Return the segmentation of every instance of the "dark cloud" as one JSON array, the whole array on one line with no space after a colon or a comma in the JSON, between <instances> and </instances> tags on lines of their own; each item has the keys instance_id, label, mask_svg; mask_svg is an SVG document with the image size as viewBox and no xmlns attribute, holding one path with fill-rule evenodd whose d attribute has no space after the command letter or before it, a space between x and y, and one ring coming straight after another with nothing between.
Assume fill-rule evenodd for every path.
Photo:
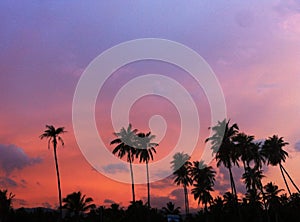
<instances>
[{"instance_id":1,"label":"dark cloud","mask_svg":"<svg viewBox=\"0 0 300 222\"><path fill-rule=\"evenodd\" d=\"M40 205L43 205L41 206L47 208L52 209L52 205L48 202L44 202Z\"/></svg>"},{"instance_id":2,"label":"dark cloud","mask_svg":"<svg viewBox=\"0 0 300 222\"><path fill-rule=\"evenodd\" d=\"M298 141L296 142L294 147L297 152L299 151L300 153L300 141Z\"/></svg>"},{"instance_id":3,"label":"dark cloud","mask_svg":"<svg viewBox=\"0 0 300 222\"><path fill-rule=\"evenodd\" d=\"M2 187L6 187L4 188L9 187L17 187L18 185L16 181L11 179L7 177L0 177L0 186Z\"/></svg>"},{"instance_id":4,"label":"dark cloud","mask_svg":"<svg viewBox=\"0 0 300 222\"><path fill-rule=\"evenodd\" d=\"M6 145L0 144L0 154L1 152L0 159L0 166L6 175L8 175L14 170L19 170L24 168L28 166L32 166L33 165L42 162L41 158L34 158L30 157L25 153L23 149L18 147L14 145Z\"/></svg>"},{"instance_id":5,"label":"dark cloud","mask_svg":"<svg viewBox=\"0 0 300 222\"><path fill-rule=\"evenodd\" d=\"M112 174L124 172L129 172L127 165L122 163L117 163L119 164L109 164L105 166L103 166L103 169L105 173Z\"/></svg>"},{"instance_id":6,"label":"dark cloud","mask_svg":"<svg viewBox=\"0 0 300 222\"><path fill-rule=\"evenodd\" d=\"M116 202L110 199L104 199L104 203L107 204L114 204Z\"/></svg>"},{"instance_id":7,"label":"dark cloud","mask_svg":"<svg viewBox=\"0 0 300 222\"><path fill-rule=\"evenodd\" d=\"M173 179L170 175L169 177L165 178L162 180L161 180L151 183L151 188L156 189L162 189L170 187L173 187L174 186Z\"/></svg>"},{"instance_id":8,"label":"dark cloud","mask_svg":"<svg viewBox=\"0 0 300 222\"><path fill-rule=\"evenodd\" d=\"M28 202L26 200L22 199L14 198L13 200L13 204L17 204L21 206L27 206L28 204Z\"/></svg>"}]
</instances>

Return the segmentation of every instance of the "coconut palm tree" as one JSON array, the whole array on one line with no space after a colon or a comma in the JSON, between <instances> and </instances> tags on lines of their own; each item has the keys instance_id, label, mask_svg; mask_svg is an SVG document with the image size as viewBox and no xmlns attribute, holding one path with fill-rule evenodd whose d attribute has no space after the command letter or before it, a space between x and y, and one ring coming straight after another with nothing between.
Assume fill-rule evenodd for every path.
<instances>
[{"instance_id":1,"label":"coconut palm tree","mask_svg":"<svg viewBox=\"0 0 300 222\"><path fill-rule=\"evenodd\" d=\"M142 133L138 133L137 136L137 144L138 142L136 153L136 157L139 157L139 162L145 162L146 167L147 179L147 191L148 205L149 209L151 207L150 202L150 192L149 173L148 164L150 160L153 160L153 153L156 153L155 147L159 145L156 143L151 142L154 138L155 140L155 135L151 135L151 131L146 134Z\"/></svg>"},{"instance_id":2,"label":"coconut palm tree","mask_svg":"<svg viewBox=\"0 0 300 222\"><path fill-rule=\"evenodd\" d=\"M128 163L129 162L130 167L130 171L132 186L132 201L135 202L135 197L134 180L132 164L134 157L136 153L136 147L137 129L132 129L132 125L130 123L126 130L123 126L123 128L121 128L120 132L115 132L114 135L118 138L111 141L110 145L116 144L116 146L113 150L112 153L118 156L121 160L125 155Z\"/></svg>"},{"instance_id":3,"label":"coconut palm tree","mask_svg":"<svg viewBox=\"0 0 300 222\"><path fill-rule=\"evenodd\" d=\"M0 222L4 222L8 220L8 218L9 214L12 209L12 201L15 196L14 194L10 193L9 194L7 190L1 190L0 188Z\"/></svg>"},{"instance_id":4,"label":"coconut palm tree","mask_svg":"<svg viewBox=\"0 0 300 222\"><path fill-rule=\"evenodd\" d=\"M236 143L237 148L237 152L239 152L240 157L242 162L243 162L244 169L246 172L246 167L250 167L249 165L251 160L252 154L252 145L254 140L254 136L250 135L246 135L245 133L238 133L237 135L233 137L233 142Z\"/></svg>"},{"instance_id":5,"label":"coconut palm tree","mask_svg":"<svg viewBox=\"0 0 300 222\"><path fill-rule=\"evenodd\" d=\"M278 137L277 135L273 135L273 136L268 138L264 143L262 147L262 153L265 157L268 165L276 166L278 165L280 169L283 178L286 186L290 196L291 192L286 179L285 174L286 174L292 183L299 193L300 193L300 191L296 184L294 182L291 177L281 163L285 161L287 156L288 158L288 153L282 148L290 143L284 141L283 137Z\"/></svg>"},{"instance_id":6,"label":"coconut palm tree","mask_svg":"<svg viewBox=\"0 0 300 222\"><path fill-rule=\"evenodd\" d=\"M63 200L64 203L63 208L68 210L68 213L73 214L72 216L76 221L80 221L80 215L96 207L96 205L92 203L93 201L94 200L90 197L86 197L86 195L82 195L82 194L79 190L78 192L74 192L72 193L67 195Z\"/></svg>"},{"instance_id":7,"label":"coconut palm tree","mask_svg":"<svg viewBox=\"0 0 300 222\"><path fill-rule=\"evenodd\" d=\"M239 154L237 151L237 147L234 143L233 139L237 134L239 129L237 124L229 125L231 120L227 121L226 120L225 118L221 123L219 120L217 125L211 128L214 132L214 134L210 137L205 140L205 142L210 142L212 146L212 148L216 154L217 166L218 167L222 165L228 169L229 173L230 180L231 186L231 191L232 193L236 198L237 194L235 184L232 172L232 168L234 164L238 166Z\"/></svg>"},{"instance_id":8,"label":"coconut palm tree","mask_svg":"<svg viewBox=\"0 0 300 222\"><path fill-rule=\"evenodd\" d=\"M57 178L58 189L59 199L59 204L60 218L62 218L62 202L61 189L60 178L58 162L57 155L57 146L59 141L63 147L64 146L64 142L61 136L61 134L66 133L65 128L63 127L56 128L52 125L46 125L46 129L43 134L40 135L40 139L44 139L44 138L48 139L48 149L50 149L50 145L52 142L53 147L55 163Z\"/></svg>"},{"instance_id":9,"label":"coconut palm tree","mask_svg":"<svg viewBox=\"0 0 300 222\"><path fill-rule=\"evenodd\" d=\"M276 185L271 182L268 182L264 187L268 209L272 214L269 215L274 215L275 219L271 218L277 222L278 220L279 215L279 211L281 207L280 199L279 195L283 190L284 189L279 189L277 185Z\"/></svg>"},{"instance_id":10,"label":"coconut palm tree","mask_svg":"<svg viewBox=\"0 0 300 222\"><path fill-rule=\"evenodd\" d=\"M203 161L194 161L193 163L193 167L191 168L191 172L193 183L194 188L192 190L192 194L194 194L194 199L197 200L198 198L198 204L199 206L200 202L204 205L205 212L207 212L208 208L207 209L207 204L210 204L213 199L210 192L213 191L213 187L215 179L215 175L216 173L211 166L206 166Z\"/></svg>"},{"instance_id":11,"label":"coconut palm tree","mask_svg":"<svg viewBox=\"0 0 300 222\"><path fill-rule=\"evenodd\" d=\"M180 207L175 207L175 204L174 203L170 201L170 203L169 201L166 205L166 207L162 207L162 210L165 215L171 214L174 215L179 215L180 213Z\"/></svg>"},{"instance_id":12,"label":"coconut palm tree","mask_svg":"<svg viewBox=\"0 0 300 222\"><path fill-rule=\"evenodd\" d=\"M242 180L243 178L244 182L246 185L247 190L251 190L255 192L262 189L262 185L261 181L264 176L263 173L263 171L255 168L246 167L246 171L242 176Z\"/></svg>"},{"instance_id":13,"label":"coconut palm tree","mask_svg":"<svg viewBox=\"0 0 300 222\"><path fill-rule=\"evenodd\" d=\"M190 157L189 155L182 152L180 154L179 152L174 154L173 159L171 162L172 166L174 179L174 183L177 185L183 185L185 204L185 213L189 215L189 210L188 191L188 186L192 184L192 180L190 174L191 170L191 166Z\"/></svg>"}]
</instances>

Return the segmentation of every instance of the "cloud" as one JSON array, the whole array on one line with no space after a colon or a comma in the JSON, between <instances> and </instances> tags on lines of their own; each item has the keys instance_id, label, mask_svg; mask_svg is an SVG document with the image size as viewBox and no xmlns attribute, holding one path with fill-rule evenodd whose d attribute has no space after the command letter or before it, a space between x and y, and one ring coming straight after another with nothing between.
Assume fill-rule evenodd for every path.
<instances>
[{"instance_id":1,"label":"cloud","mask_svg":"<svg viewBox=\"0 0 300 222\"><path fill-rule=\"evenodd\" d=\"M13 201L13 203L21 206L27 206L28 204L29 203L25 200L24 199L20 199L14 198Z\"/></svg>"},{"instance_id":2,"label":"cloud","mask_svg":"<svg viewBox=\"0 0 300 222\"><path fill-rule=\"evenodd\" d=\"M40 205L42 205L42 207L48 208L52 208L52 205L48 202L44 202Z\"/></svg>"},{"instance_id":3,"label":"cloud","mask_svg":"<svg viewBox=\"0 0 300 222\"><path fill-rule=\"evenodd\" d=\"M299 151L300 153L300 140L296 142L294 147L296 151Z\"/></svg>"},{"instance_id":4,"label":"cloud","mask_svg":"<svg viewBox=\"0 0 300 222\"><path fill-rule=\"evenodd\" d=\"M0 154L1 152L0 159L0 166L6 175L8 175L14 170L19 170L24 168L28 166L31 166L35 164L39 163L42 161L40 157L34 158L30 157L25 153L23 149L18 147L14 145L8 145L0 144Z\"/></svg>"},{"instance_id":5,"label":"cloud","mask_svg":"<svg viewBox=\"0 0 300 222\"><path fill-rule=\"evenodd\" d=\"M168 176L170 177L165 178L162 180L157 181L153 183L151 183L151 188L154 189L162 189L170 187L173 187L174 185L173 181L172 176Z\"/></svg>"},{"instance_id":6,"label":"cloud","mask_svg":"<svg viewBox=\"0 0 300 222\"><path fill-rule=\"evenodd\" d=\"M128 168L127 168L126 164L120 163L116 164L109 164L105 166L103 166L103 169L105 173L112 174L125 172L129 172Z\"/></svg>"},{"instance_id":7,"label":"cloud","mask_svg":"<svg viewBox=\"0 0 300 222\"><path fill-rule=\"evenodd\" d=\"M16 181L11 179L7 177L0 177L0 186L3 187L17 187L18 185Z\"/></svg>"},{"instance_id":8,"label":"cloud","mask_svg":"<svg viewBox=\"0 0 300 222\"><path fill-rule=\"evenodd\" d=\"M104 203L107 204L114 204L116 202L110 199L104 199Z\"/></svg>"}]
</instances>

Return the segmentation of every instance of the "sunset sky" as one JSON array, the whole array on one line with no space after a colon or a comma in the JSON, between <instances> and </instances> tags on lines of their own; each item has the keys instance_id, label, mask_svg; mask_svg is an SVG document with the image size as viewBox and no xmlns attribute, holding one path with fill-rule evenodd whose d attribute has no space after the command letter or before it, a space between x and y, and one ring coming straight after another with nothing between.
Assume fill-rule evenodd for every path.
<instances>
[{"instance_id":1,"label":"sunset sky","mask_svg":"<svg viewBox=\"0 0 300 222\"><path fill-rule=\"evenodd\" d=\"M211 67L219 81L225 97L228 118L237 123L242 131L252 135L258 140L277 134L290 143L286 148L290 156L285 165L297 184L300 184L300 101L300 0L262 1L232 1L228 0L208 1L114 1L17 1L1 0L0 5L0 78L0 188L8 189L16 195L14 203L14 207L56 207L58 202L56 177L52 150L48 150L46 140L40 140L39 136L45 129L45 125L64 126L68 132L63 135L65 147L59 147L58 154L63 196L78 190L93 198L97 205L109 205L114 202L126 207L131 199L131 188L129 184L116 181L107 175L119 174L131 179L124 161L109 165L99 163L106 175L95 170L85 158L77 144L73 129L72 116L72 103L77 84L84 71L93 59L111 47L126 41L142 38L158 38L171 40L185 45L200 54ZM96 149L112 151L113 147L109 144L115 137L111 115L112 102L120 89L129 81L147 74L160 74L175 80L185 88L191 96L199 112L200 128L199 139L192 155L192 160L199 160L204 147L204 141L209 135L210 117L210 108L205 93L189 74L176 66L157 61L141 61L125 65L112 74L102 87L98 97L95 109L95 116L98 132L105 145ZM134 128L157 135L157 154L154 161L159 161L172 152L181 132L180 114L172 102L155 95L143 96L132 105L128 117ZM183 205L183 191L172 183L171 177L151 183L152 206L160 207L171 199L178 207ZM225 192L230 187L226 169L220 167L216 181L216 194ZM182 94L158 80L151 83L154 92L163 92L183 100ZM265 169L266 178L262 182L275 181L281 188L285 188L278 168L270 167ZM137 199L146 200L146 184L140 184L136 186ZM166 128L150 129L149 123L162 120L164 118ZM244 193L245 189L242 183L237 182L239 192ZM125 111L126 104L120 104L120 114ZM234 169L238 181L242 170ZM198 204L191 199L191 207L196 208ZM187 132L192 135L193 125Z\"/></svg>"}]
</instances>

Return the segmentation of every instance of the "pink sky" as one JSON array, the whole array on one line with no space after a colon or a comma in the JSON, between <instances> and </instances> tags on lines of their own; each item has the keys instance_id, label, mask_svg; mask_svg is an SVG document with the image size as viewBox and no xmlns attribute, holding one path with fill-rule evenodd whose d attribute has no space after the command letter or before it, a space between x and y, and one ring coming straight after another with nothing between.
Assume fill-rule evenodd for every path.
<instances>
[{"instance_id":1,"label":"pink sky","mask_svg":"<svg viewBox=\"0 0 300 222\"><path fill-rule=\"evenodd\" d=\"M13 206L57 206L57 188L52 149L48 151L46 141L40 141L38 137L45 128L45 124L52 124L57 127L65 126L68 133L64 134L65 147L58 150L63 196L71 192L80 190L93 198L97 204L109 204L113 201L126 206L131 198L130 185L114 181L95 171L82 154L75 140L72 123L72 103L76 85L84 70L93 59L105 50L124 41L148 37L169 39L186 45L201 55L209 64L214 71L222 87L226 102L228 117L238 124L241 130L260 139L277 134L290 143L286 148L290 156L285 165L295 180L296 184L300 184L299 162L300 140L299 124L300 105L299 101L300 89L300 18L299 1L252 1L248 3L243 1L192 1L188 4L180 1L120 3L105 3L93 2L85 4L78 2L61 1L57 2L52 1L17 3L6 1L0 2L0 99L1 103L0 116L0 149L2 153L0 160L0 188L5 188L17 195ZM148 61L130 64L114 73L107 81L98 97L95 116L99 133L107 146L114 137L110 113L111 103L118 90L130 79L149 73L157 73L173 78L186 88L192 97L198 109L201 125L200 138L192 157L194 161L200 158L210 123L210 112L208 102L202 89L184 72L178 68L165 64ZM157 149L156 162L172 152L180 131L180 117L172 104L164 99L153 96L147 96L139 100L131 109L130 120L136 128L142 131L149 131L148 120L154 115L160 115L164 117L167 124L166 134ZM152 184L153 205L160 206L166 204L169 195L180 206L183 195L179 188L171 184L169 178ZM269 167L264 182L275 181L280 187L284 187L277 168ZM221 171L218 177L218 188L226 190L227 174ZM173 92L158 81L153 90L164 90L179 97L181 92ZM146 185L137 185L137 197L145 200L146 192ZM192 207L196 208L197 204L192 201ZM223 175L225 182L220 181ZM153 135L161 133L153 131Z\"/></svg>"}]
</instances>

